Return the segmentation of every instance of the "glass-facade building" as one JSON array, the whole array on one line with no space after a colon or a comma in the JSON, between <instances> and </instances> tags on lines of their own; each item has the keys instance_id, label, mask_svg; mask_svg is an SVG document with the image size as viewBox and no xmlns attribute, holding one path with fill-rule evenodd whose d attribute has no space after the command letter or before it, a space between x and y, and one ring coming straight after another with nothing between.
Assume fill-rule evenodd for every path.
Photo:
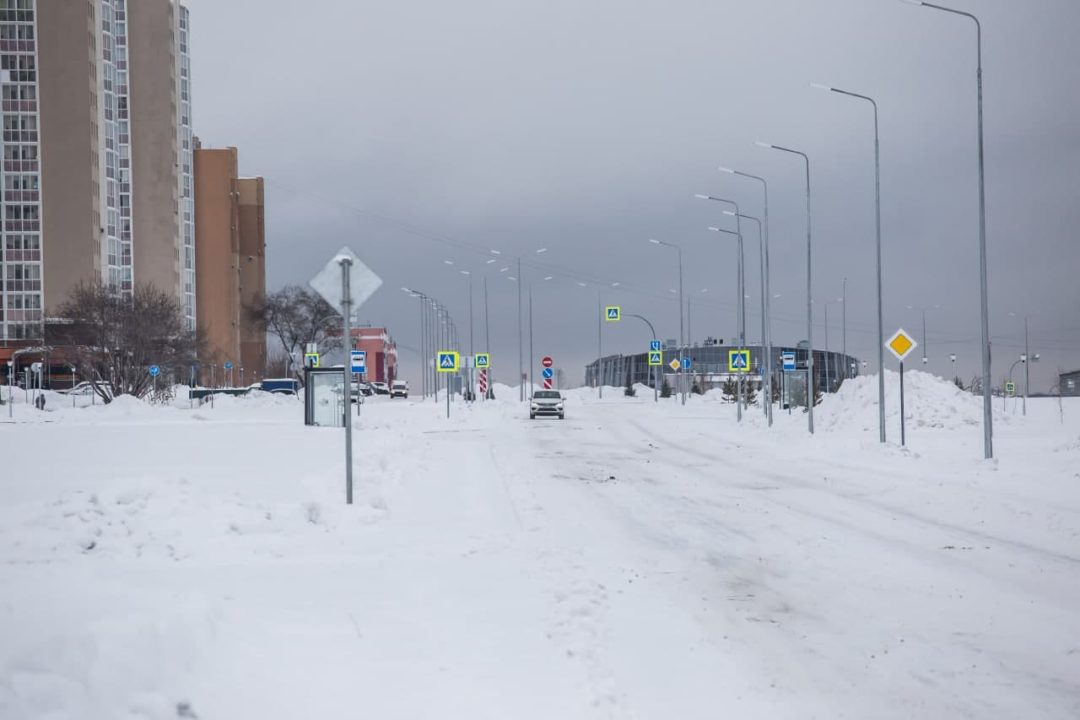
<instances>
[{"instance_id":1,"label":"glass-facade building","mask_svg":"<svg viewBox=\"0 0 1080 720\"><path fill-rule=\"evenodd\" d=\"M0 0L0 85L2 94L3 150L3 196L0 211L2 226L0 246L0 339L7 341L39 337L43 319L42 222L37 41L35 0Z\"/></svg>"},{"instance_id":2,"label":"glass-facade building","mask_svg":"<svg viewBox=\"0 0 1080 720\"><path fill-rule=\"evenodd\" d=\"M760 345L747 345L745 349L750 355L749 372L742 373L731 370L732 354L740 350L737 345L716 344L686 347L681 356L690 360L690 366L686 373L692 383L706 390L718 388L726 381L741 376L758 386L763 382L765 353ZM586 366L586 384L594 388L600 379L605 386L622 387L628 382L653 386L659 376L661 384L666 377L670 386L675 387L678 373L668 363L681 358L678 349L669 346L663 351L662 366L648 365L649 353L607 356ZM814 350L814 368L817 388L833 393L845 378L858 376L861 365L856 358L837 352ZM808 358L808 350L804 347L777 347L773 348L773 368L775 383L779 386L783 372L783 353L795 353L797 372L804 376Z\"/></svg>"}]
</instances>

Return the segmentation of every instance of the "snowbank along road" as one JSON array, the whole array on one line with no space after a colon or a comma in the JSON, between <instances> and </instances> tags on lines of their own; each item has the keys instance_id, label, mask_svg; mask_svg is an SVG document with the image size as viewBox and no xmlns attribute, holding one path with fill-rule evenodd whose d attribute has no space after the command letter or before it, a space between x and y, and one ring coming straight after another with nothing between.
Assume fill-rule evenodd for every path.
<instances>
[{"instance_id":1,"label":"snowbank along road","mask_svg":"<svg viewBox=\"0 0 1080 720\"><path fill-rule=\"evenodd\" d=\"M711 395L679 403L584 390L569 392L566 420L531 420L515 389L496 387L498 400L453 409L419 398L367 403L355 431L357 505L344 506L342 431L304 428L297 400L270 396L218 399L214 408L154 407L124 398L107 407L72 409L50 399L48 413L16 404L13 422L0 425L3 469L0 479L0 718L657 718L1078 718L1080 710L1080 405L1032 399L1026 419L1007 409L997 423L998 461L980 460L979 402L922 373L909 374L909 449L877 444L875 378L852 381L820 408L819 434L810 438L801 415L781 415L771 431L752 409L740 427L733 408Z\"/></svg>"}]
</instances>

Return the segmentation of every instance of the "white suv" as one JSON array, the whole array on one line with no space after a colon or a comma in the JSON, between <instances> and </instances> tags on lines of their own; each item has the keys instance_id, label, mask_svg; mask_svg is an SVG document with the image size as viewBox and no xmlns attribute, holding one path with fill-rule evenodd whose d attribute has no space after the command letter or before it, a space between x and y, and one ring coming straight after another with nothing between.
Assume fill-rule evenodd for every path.
<instances>
[{"instance_id":1,"label":"white suv","mask_svg":"<svg viewBox=\"0 0 1080 720\"><path fill-rule=\"evenodd\" d=\"M533 394L530 409L530 419L534 419L538 416L556 416L560 419L564 419L565 415L564 410L564 400L558 390L536 390Z\"/></svg>"},{"instance_id":2,"label":"white suv","mask_svg":"<svg viewBox=\"0 0 1080 720\"><path fill-rule=\"evenodd\" d=\"M408 383L404 381L394 381L391 385L390 392L391 399L398 397L408 399Z\"/></svg>"}]
</instances>

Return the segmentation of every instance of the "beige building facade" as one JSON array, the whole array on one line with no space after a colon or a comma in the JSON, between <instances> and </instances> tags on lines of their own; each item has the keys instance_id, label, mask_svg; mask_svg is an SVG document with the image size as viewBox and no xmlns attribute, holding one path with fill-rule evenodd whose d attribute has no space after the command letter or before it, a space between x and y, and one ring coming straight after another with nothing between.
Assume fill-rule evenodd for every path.
<instances>
[{"instance_id":1,"label":"beige building facade","mask_svg":"<svg viewBox=\"0 0 1080 720\"><path fill-rule=\"evenodd\" d=\"M0 343L9 344L40 337L43 323L80 283L100 280L122 292L130 292L136 284L150 283L176 296L192 329L197 316L188 10L177 0L0 0L0 84L3 90L4 221L0 260Z\"/></svg>"},{"instance_id":2,"label":"beige building facade","mask_svg":"<svg viewBox=\"0 0 1080 720\"><path fill-rule=\"evenodd\" d=\"M203 382L209 381L208 363L221 368L228 362L236 369L244 368L244 377L253 381L262 377L266 364L266 337L256 322L251 322L248 310L265 292L265 196L263 178L243 178L239 176L238 151L234 147L219 149L201 148L196 140L194 159L196 244L198 248L196 273L199 279L197 296L198 324L206 333L210 355L204 363ZM234 369L234 380L240 377Z\"/></svg>"}]
</instances>

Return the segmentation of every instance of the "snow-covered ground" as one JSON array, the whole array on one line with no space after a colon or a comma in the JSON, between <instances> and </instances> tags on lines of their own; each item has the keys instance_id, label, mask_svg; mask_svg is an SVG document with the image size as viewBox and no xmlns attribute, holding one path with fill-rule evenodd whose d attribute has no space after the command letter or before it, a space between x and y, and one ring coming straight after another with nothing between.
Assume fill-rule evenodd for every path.
<instances>
[{"instance_id":1,"label":"snow-covered ground","mask_svg":"<svg viewBox=\"0 0 1080 720\"><path fill-rule=\"evenodd\" d=\"M908 448L900 449L895 376L889 376L889 445L877 443L876 377L853 380L816 410L818 434L807 436L805 415L779 413L771 431L753 408L741 426L717 394L653 403L651 390L626 399L620 389L569 391L566 420L529 421L515 389L497 387L497 401L453 406L415 399L367 403L355 430L356 505L344 506L343 431L305 428L298 400L266 395L218 399L214 407L156 407L125 398L107 407L70 408L70 399L50 395L44 414L20 402L0 415L0 718L114 720L127 718L632 719L757 718L1080 718L1080 403L1029 399L1027 416L996 401L995 461L982 461L980 401L920 372L908 374Z\"/></svg>"}]
</instances>

